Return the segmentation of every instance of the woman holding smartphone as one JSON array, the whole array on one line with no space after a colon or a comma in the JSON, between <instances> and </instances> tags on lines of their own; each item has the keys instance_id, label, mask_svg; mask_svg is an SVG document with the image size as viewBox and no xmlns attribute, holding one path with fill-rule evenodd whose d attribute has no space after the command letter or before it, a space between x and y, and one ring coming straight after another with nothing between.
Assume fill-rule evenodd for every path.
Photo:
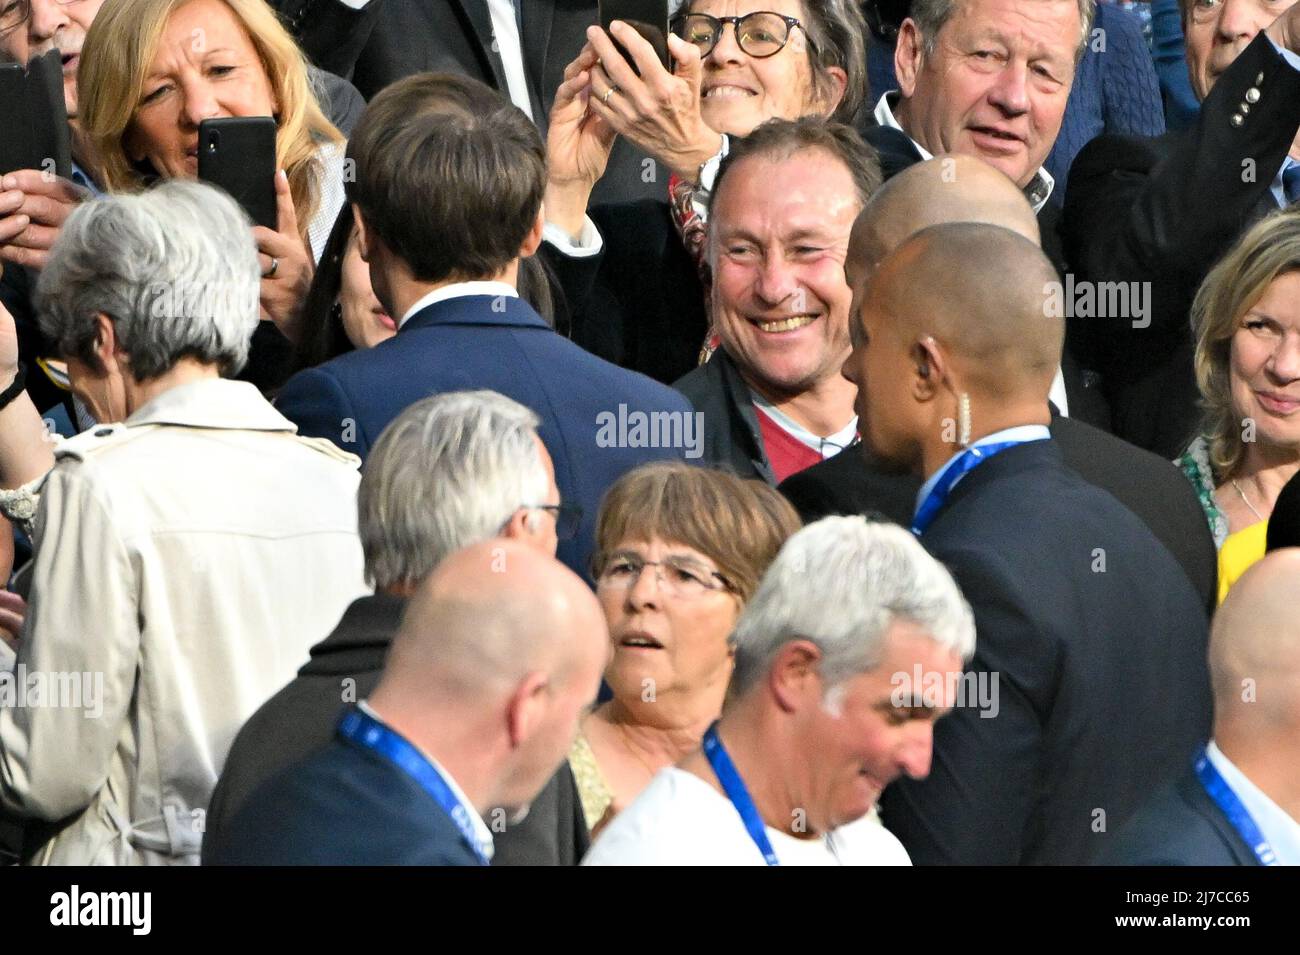
<instances>
[{"instance_id":1,"label":"woman holding smartphone","mask_svg":"<svg viewBox=\"0 0 1300 955\"><path fill-rule=\"evenodd\" d=\"M262 272L260 299L263 315L291 342L297 341L301 309L319 257L343 202L344 138L325 116L308 80L307 65L298 47L264 0L106 0L85 39L78 76L81 98L81 121L100 158L109 191L133 190L159 178L195 178L198 173L198 124L211 118L269 116L276 120L275 180L277 228L255 227Z\"/></svg>"}]
</instances>

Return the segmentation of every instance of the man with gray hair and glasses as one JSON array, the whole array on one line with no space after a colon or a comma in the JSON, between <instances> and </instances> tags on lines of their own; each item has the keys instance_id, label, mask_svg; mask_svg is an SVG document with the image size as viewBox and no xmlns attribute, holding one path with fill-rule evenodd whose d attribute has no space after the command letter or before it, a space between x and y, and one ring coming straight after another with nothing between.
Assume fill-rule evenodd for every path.
<instances>
[{"instance_id":1,"label":"man with gray hair and glasses","mask_svg":"<svg viewBox=\"0 0 1300 955\"><path fill-rule=\"evenodd\" d=\"M920 779L929 773L933 724L957 703L963 663L975 650L973 614L948 572L903 528L858 517L827 517L791 536L766 574L734 631L735 669L721 718L706 734L701 749L656 776L647 789L602 832L583 864L761 865L910 864L903 846L875 820L872 810L883 788L901 775Z\"/></svg>"},{"instance_id":2,"label":"man with gray hair and glasses","mask_svg":"<svg viewBox=\"0 0 1300 955\"><path fill-rule=\"evenodd\" d=\"M495 538L517 541L553 557L558 540L572 538L581 515L577 508L560 502L551 459L537 432L539 418L530 409L491 390L449 392L421 400L404 411L382 434L367 461L358 495L358 522L368 579L377 591L352 603L332 634L316 646L296 678L253 715L236 738L209 808L203 856L210 858L241 835L230 828L232 820L256 786L330 739L339 714L350 704L365 698L378 682L389 646L414 588L454 551ZM524 820L494 833L494 864L576 864L590 841L571 773L564 762L538 797Z\"/></svg>"}]
</instances>

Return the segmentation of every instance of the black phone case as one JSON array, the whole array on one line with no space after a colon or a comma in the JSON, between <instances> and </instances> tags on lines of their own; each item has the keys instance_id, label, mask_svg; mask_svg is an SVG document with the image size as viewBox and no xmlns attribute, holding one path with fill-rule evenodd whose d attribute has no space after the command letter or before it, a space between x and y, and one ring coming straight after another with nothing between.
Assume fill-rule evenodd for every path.
<instances>
[{"instance_id":1,"label":"black phone case","mask_svg":"<svg viewBox=\"0 0 1300 955\"><path fill-rule=\"evenodd\" d=\"M277 208L275 192L276 158L276 123L271 117L231 117L205 120L199 126L198 176L202 180L222 188L238 202L255 224L275 229L277 225Z\"/></svg>"},{"instance_id":2,"label":"black phone case","mask_svg":"<svg viewBox=\"0 0 1300 955\"><path fill-rule=\"evenodd\" d=\"M610 24L616 20L624 22L636 29L654 48L662 65L671 73L672 68L667 45L667 35L669 27L669 0L599 0L600 25L608 34ZM615 46L639 77L640 72L635 63L624 47L615 40Z\"/></svg>"},{"instance_id":3,"label":"black phone case","mask_svg":"<svg viewBox=\"0 0 1300 955\"><path fill-rule=\"evenodd\" d=\"M21 64L0 64L0 175L24 169L44 171L67 178L71 176L71 139L63 92L62 55L57 49L31 60L26 71Z\"/></svg>"}]
</instances>

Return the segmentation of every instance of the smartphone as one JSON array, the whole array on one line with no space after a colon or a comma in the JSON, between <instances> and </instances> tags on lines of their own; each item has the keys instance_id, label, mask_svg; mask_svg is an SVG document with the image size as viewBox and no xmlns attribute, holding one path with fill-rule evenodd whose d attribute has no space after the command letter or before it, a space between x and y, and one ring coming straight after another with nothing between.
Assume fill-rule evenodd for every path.
<instances>
[{"instance_id":1,"label":"smartphone","mask_svg":"<svg viewBox=\"0 0 1300 955\"><path fill-rule=\"evenodd\" d=\"M672 68L667 42L669 26L671 0L599 0L600 25L608 34L611 23L616 20L624 22L635 29L652 45L663 67L671 73ZM640 72L632 58L621 44L615 40L615 46L639 77Z\"/></svg>"},{"instance_id":2,"label":"smartphone","mask_svg":"<svg viewBox=\"0 0 1300 955\"><path fill-rule=\"evenodd\" d=\"M276 161L276 122L270 117L230 117L203 120L199 125L198 158L198 178L222 188L238 202L255 224L273 229L277 228L277 207L275 191Z\"/></svg>"},{"instance_id":3,"label":"smartphone","mask_svg":"<svg viewBox=\"0 0 1300 955\"><path fill-rule=\"evenodd\" d=\"M0 64L0 175L24 169L35 169L66 178L71 176L71 139L63 91L62 54L56 49L32 59L26 69L20 64Z\"/></svg>"}]
</instances>

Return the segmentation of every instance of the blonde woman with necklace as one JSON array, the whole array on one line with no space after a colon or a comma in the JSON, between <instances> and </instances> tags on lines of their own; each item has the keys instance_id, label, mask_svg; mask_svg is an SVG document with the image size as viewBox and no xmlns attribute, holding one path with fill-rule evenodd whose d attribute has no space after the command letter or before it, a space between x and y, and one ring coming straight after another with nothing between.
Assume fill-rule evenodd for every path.
<instances>
[{"instance_id":1,"label":"blonde woman with necklace","mask_svg":"<svg viewBox=\"0 0 1300 955\"><path fill-rule=\"evenodd\" d=\"M1281 489L1300 469L1300 208L1276 213L1256 224L1208 275L1192 307L1192 322L1196 337L1196 372L1206 414L1201 434L1178 462L1197 490L1219 547L1219 602L1238 577L1265 552L1267 521Z\"/></svg>"}]
</instances>

